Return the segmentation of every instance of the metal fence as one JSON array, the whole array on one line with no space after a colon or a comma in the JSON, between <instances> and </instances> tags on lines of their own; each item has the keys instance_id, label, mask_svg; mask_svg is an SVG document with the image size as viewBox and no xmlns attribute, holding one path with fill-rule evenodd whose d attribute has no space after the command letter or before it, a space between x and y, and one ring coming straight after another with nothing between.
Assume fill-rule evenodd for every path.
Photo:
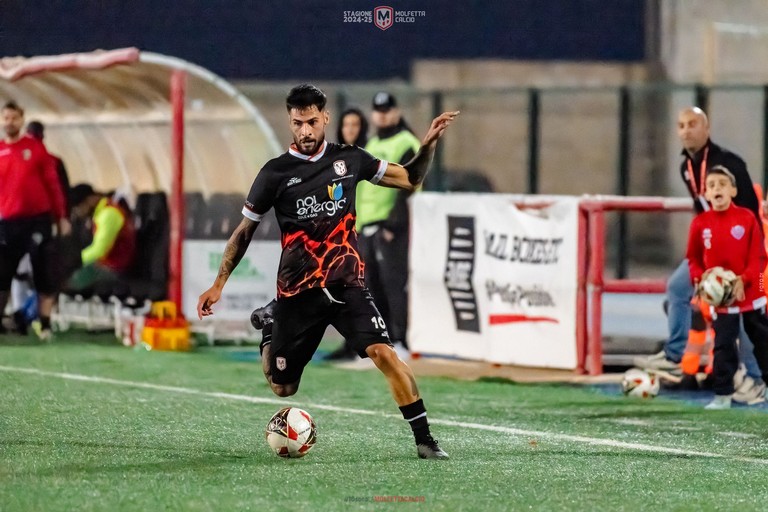
<instances>
[{"instance_id":1,"label":"metal fence","mask_svg":"<svg viewBox=\"0 0 768 512\"><path fill-rule=\"evenodd\" d=\"M659 196L686 196L686 191L679 176L680 148L676 133L676 113L685 106L699 105L710 115L713 140L743 156L754 180L766 184L768 164L768 86L713 86L654 83L614 87L480 89L423 91L402 83L374 84L319 84L328 94L333 118L346 107L354 105L369 113L372 96L381 89L395 93L405 118L419 137L424 133L431 119L442 110L462 110L461 118L449 129L439 149L427 188L433 190L481 190L489 186L496 192L580 195L585 194L605 194ZM618 277L626 277L629 260L644 263L668 263L683 256L690 215L684 214L668 216L616 214L608 218L609 239L608 256ZM243 83L239 87L261 108L283 142L290 142L283 97L293 84ZM335 122L328 135L335 139Z\"/></svg>"}]
</instances>

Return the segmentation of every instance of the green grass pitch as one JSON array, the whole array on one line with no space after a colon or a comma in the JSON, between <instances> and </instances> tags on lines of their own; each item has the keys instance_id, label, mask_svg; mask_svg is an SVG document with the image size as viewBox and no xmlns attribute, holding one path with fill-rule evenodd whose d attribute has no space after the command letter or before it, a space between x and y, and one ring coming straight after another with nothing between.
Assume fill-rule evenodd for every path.
<instances>
[{"instance_id":1,"label":"green grass pitch","mask_svg":"<svg viewBox=\"0 0 768 512\"><path fill-rule=\"evenodd\" d=\"M476 511L555 510L766 510L768 503L768 415L759 410L704 411L700 405L660 398L650 401L633 400L584 386L515 384L488 381L466 382L443 378L419 379L435 436L452 457L449 461L418 460L410 432L390 397L383 377L375 371L351 371L320 363L307 368L298 395L283 400L270 393L257 362L243 356L246 349L200 349L192 353L149 352L121 347L107 336L70 333L47 345L11 336L0 337L0 511L75 511L385 510ZM318 443L304 459L284 460L270 453L264 438L265 423L276 410L290 403L310 411L318 425Z\"/></svg>"}]
</instances>

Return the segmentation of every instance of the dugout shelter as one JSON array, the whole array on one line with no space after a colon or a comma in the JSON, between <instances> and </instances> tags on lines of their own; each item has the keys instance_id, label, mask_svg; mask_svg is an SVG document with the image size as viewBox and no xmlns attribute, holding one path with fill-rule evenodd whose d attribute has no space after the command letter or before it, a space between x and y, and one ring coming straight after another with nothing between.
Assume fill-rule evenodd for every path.
<instances>
[{"instance_id":1,"label":"dugout shelter","mask_svg":"<svg viewBox=\"0 0 768 512\"><path fill-rule=\"evenodd\" d=\"M180 305L182 295L184 237L221 239L234 227L242 201L260 165L281 151L274 132L254 104L229 83L206 69L181 59L132 48L50 56L0 58L0 101L14 100L24 108L26 121L39 120L46 125L45 142L48 150L64 159L72 184L88 182L101 191L122 190L140 215L150 204L160 204L145 215L161 216L166 205L169 218L165 230L166 244L155 245L168 254L168 295ZM157 255L148 255L149 265L159 265ZM162 279L163 273L159 271L153 277Z\"/></svg>"}]
</instances>

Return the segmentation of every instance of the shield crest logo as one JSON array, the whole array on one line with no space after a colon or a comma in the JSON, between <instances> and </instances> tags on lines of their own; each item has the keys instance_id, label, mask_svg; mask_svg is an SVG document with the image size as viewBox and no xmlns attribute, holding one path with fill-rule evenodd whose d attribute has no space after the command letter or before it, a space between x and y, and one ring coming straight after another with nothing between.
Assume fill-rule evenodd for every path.
<instances>
[{"instance_id":1,"label":"shield crest logo","mask_svg":"<svg viewBox=\"0 0 768 512\"><path fill-rule=\"evenodd\" d=\"M286 369L287 365L286 363L286 359L283 357L277 357L276 360L276 365L277 369L282 371Z\"/></svg>"},{"instance_id":2,"label":"shield crest logo","mask_svg":"<svg viewBox=\"0 0 768 512\"><path fill-rule=\"evenodd\" d=\"M347 169L344 161L342 160L338 160L334 162L333 161L333 166L335 173L339 176L343 176L347 173Z\"/></svg>"},{"instance_id":3,"label":"shield crest logo","mask_svg":"<svg viewBox=\"0 0 768 512\"><path fill-rule=\"evenodd\" d=\"M379 6L374 9L373 13L374 21L374 25L382 30L386 30L392 26L394 22L394 8L387 6Z\"/></svg>"},{"instance_id":4,"label":"shield crest logo","mask_svg":"<svg viewBox=\"0 0 768 512\"><path fill-rule=\"evenodd\" d=\"M736 240L740 240L744 235L745 233L745 229L743 226L739 225L734 225L731 230L731 234Z\"/></svg>"}]
</instances>

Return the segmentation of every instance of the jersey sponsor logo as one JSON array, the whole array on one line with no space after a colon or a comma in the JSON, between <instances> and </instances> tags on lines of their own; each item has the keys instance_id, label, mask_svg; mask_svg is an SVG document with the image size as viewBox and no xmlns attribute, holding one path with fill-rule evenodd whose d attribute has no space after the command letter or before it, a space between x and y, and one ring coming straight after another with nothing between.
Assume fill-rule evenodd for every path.
<instances>
[{"instance_id":1,"label":"jersey sponsor logo","mask_svg":"<svg viewBox=\"0 0 768 512\"><path fill-rule=\"evenodd\" d=\"M706 249L711 249L712 246L711 241L712 237L712 233L710 228L706 228L702 231L702 235L703 243Z\"/></svg>"},{"instance_id":2,"label":"jersey sponsor logo","mask_svg":"<svg viewBox=\"0 0 768 512\"><path fill-rule=\"evenodd\" d=\"M302 182L302 179L298 177L293 177L288 181L286 186L289 187L298 184Z\"/></svg>"},{"instance_id":3,"label":"jersey sponsor logo","mask_svg":"<svg viewBox=\"0 0 768 512\"><path fill-rule=\"evenodd\" d=\"M338 160L334 162L333 161L333 166L335 173L339 176L344 176L347 172L347 168L344 161L342 160Z\"/></svg>"},{"instance_id":4,"label":"jersey sponsor logo","mask_svg":"<svg viewBox=\"0 0 768 512\"><path fill-rule=\"evenodd\" d=\"M740 225L736 225L732 227L730 232L733 237L737 240L739 240L743 237L745 233L745 228Z\"/></svg>"},{"instance_id":5,"label":"jersey sponsor logo","mask_svg":"<svg viewBox=\"0 0 768 512\"><path fill-rule=\"evenodd\" d=\"M296 212L299 220L316 217L323 213L329 216L334 216L337 212L343 208L347 201L343 196L343 188L341 184L336 183L327 186L328 201L319 200L313 195L297 200L296 207Z\"/></svg>"},{"instance_id":6,"label":"jersey sponsor logo","mask_svg":"<svg viewBox=\"0 0 768 512\"><path fill-rule=\"evenodd\" d=\"M278 370L282 371L286 369L287 365L286 359L283 357L277 357L276 360L276 366Z\"/></svg>"},{"instance_id":7,"label":"jersey sponsor logo","mask_svg":"<svg viewBox=\"0 0 768 512\"><path fill-rule=\"evenodd\" d=\"M329 198L335 201L341 200L343 193L343 189L341 184L335 183L327 186Z\"/></svg>"}]
</instances>

